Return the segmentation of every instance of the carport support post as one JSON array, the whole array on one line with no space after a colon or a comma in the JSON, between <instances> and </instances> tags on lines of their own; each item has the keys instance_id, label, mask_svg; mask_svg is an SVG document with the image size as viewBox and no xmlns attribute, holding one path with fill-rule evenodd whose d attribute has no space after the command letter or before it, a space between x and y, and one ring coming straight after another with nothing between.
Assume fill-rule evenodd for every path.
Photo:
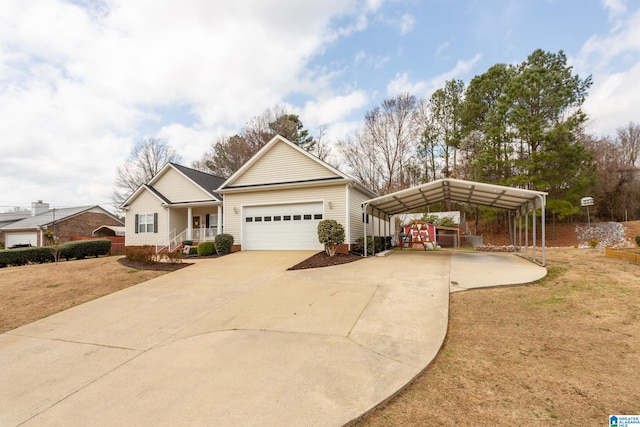
<instances>
[{"instance_id":1,"label":"carport support post","mask_svg":"<svg viewBox=\"0 0 640 427\"><path fill-rule=\"evenodd\" d=\"M526 206L525 213L525 256L529 257L528 256L528 238L529 234L528 227L529 206L529 202L528 201Z\"/></svg>"},{"instance_id":2,"label":"carport support post","mask_svg":"<svg viewBox=\"0 0 640 427\"><path fill-rule=\"evenodd\" d=\"M514 253L516 252L517 240L517 213L515 210L513 213L513 239ZM511 212L510 215L511 217Z\"/></svg>"},{"instance_id":3,"label":"carport support post","mask_svg":"<svg viewBox=\"0 0 640 427\"><path fill-rule=\"evenodd\" d=\"M518 211L518 232L519 230L518 237L518 241L521 254L522 252L522 206Z\"/></svg>"},{"instance_id":4,"label":"carport support post","mask_svg":"<svg viewBox=\"0 0 640 427\"><path fill-rule=\"evenodd\" d=\"M537 241L536 218L536 211L535 202L534 204L532 214L533 228L532 232L533 244L533 258L534 264L536 261L536 245Z\"/></svg>"},{"instance_id":5,"label":"carport support post","mask_svg":"<svg viewBox=\"0 0 640 427\"><path fill-rule=\"evenodd\" d=\"M546 208L546 196L540 195L539 196L541 204L541 216L542 214L541 222L542 230L541 230L542 260L542 266L546 266L546 216L545 212Z\"/></svg>"}]
</instances>

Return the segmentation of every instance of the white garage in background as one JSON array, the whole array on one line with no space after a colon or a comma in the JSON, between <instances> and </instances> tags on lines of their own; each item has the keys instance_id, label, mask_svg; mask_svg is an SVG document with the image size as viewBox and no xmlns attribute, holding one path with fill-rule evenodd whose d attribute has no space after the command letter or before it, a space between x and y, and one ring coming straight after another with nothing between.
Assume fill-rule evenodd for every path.
<instances>
[{"instance_id":1,"label":"white garage in background","mask_svg":"<svg viewBox=\"0 0 640 427\"><path fill-rule=\"evenodd\" d=\"M9 248L16 245L25 245L29 244L36 247L38 244L37 232L23 232L21 233L6 233L6 240L5 247Z\"/></svg>"},{"instance_id":2,"label":"white garage in background","mask_svg":"<svg viewBox=\"0 0 640 427\"><path fill-rule=\"evenodd\" d=\"M249 206L243 208L242 236L243 236L242 246L243 250L322 250L322 245L318 242L317 231L318 224L323 218L323 202L313 203L283 204L260 206Z\"/></svg>"}]
</instances>

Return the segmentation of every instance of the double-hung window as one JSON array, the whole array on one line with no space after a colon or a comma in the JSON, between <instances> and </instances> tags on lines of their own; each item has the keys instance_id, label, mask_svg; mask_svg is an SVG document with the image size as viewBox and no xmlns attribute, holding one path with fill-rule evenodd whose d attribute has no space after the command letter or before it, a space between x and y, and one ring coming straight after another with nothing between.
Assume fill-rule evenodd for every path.
<instances>
[{"instance_id":1,"label":"double-hung window","mask_svg":"<svg viewBox=\"0 0 640 427\"><path fill-rule=\"evenodd\" d=\"M155 224L155 214L138 214L137 233L153 233L155 232L154 228Z\"/></svg>"}]
</instances>

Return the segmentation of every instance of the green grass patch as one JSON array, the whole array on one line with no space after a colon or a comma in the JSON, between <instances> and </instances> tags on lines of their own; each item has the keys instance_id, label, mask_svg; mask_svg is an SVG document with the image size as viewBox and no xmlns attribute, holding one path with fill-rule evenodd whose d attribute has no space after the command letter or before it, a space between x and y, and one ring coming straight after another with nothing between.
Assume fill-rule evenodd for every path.
<instances>
[{"instance_id":1,"label":"green grass patch","mask_svg":"<svg viewBox=\"0 0 640 427\"><path fill-rule=\"evenodd\" d=\"M130 274L136 273L140 271L141 270L134 269L130 269L132 270L128 270L127 273Z\"/></svg>"},{"instance_id":2,"label":"green grass patch","mask_svg":"<svg viewBox=\"0 0 640 427\"><path fill-rule=\"evenodd\" d=\"M568 267L552 266L547 266L547 272L546 276L533 283L544 285L554 281L563 275L567 270L568 272Z\"/></svg>"}]
</instances>

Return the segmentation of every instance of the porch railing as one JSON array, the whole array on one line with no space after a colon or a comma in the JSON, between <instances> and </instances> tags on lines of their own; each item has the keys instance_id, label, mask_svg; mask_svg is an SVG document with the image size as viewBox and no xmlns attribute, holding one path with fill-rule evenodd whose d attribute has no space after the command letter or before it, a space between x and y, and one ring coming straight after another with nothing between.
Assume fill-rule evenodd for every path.
<instances>
[{"instance_id":1,"label":"porch railing","mask_svg":"<svg viewBox=\"0 0 640 427\"><path fill-rule=\"evenodd\" d=\"M175 229L171 231L166 239L164 239L157 244L156 245L156 253L164 251L171 252L178 248L186 238L187 229L177 235Z\"/></svg>"},{"instance_id":2,"label":"porch railing","mask_svg":"<svg viewBox=\"0 0 640 427\"><path fill-rule=\"evenodd\" d=\"M200 227L202 228L192 229L192 240L200 242L205 241L214 240L217 234L217 228L210 228Z\"/></svg>"},{"instance_id":3,"label":"porch railing","mask_svg":"<svg viewBox=\"0 0 640 427\"><path fill-rule=\"evenodd\" d=\"M182 244L184 240L187 240L187 228L179 234L176 234L176 230L174 228L169 234L167 238L161 241L156 244L156 253L164 251L172 252ZM217 234L217 228L206 228L202 227L192 229L192 241L197 242L214 240Z\"/></svg>"}]
</instances>

